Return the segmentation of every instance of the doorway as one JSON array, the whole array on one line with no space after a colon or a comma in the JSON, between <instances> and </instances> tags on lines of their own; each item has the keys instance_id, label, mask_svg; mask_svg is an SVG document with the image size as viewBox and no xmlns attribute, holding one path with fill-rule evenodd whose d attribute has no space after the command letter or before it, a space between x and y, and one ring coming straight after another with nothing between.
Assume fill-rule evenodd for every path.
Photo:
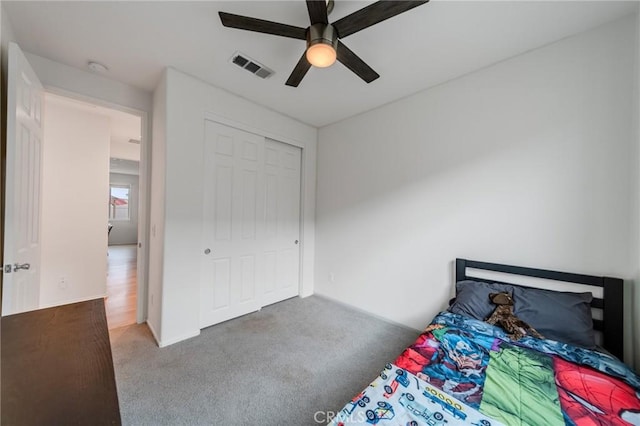
<instances>
[{"instance_id":1,"label":"doorway","mask_svg":"<svg viewBox=\"0 0 640 426\"><path fill-rule=\"evenodd\" d=\"M137 238L133 242L137 250L135 258L137 287L135 291L137 302L135 322L142 323L146 318L147 223L148 185L148 117L146 112L114 104L54 87L45 88L16 43L10 43L8 57L6 179L5 184L5 220L2 292L2 316L6 315L99 298L107 297L106 289L110 192L110 156L120 158L112 147L112 141L120 140L123 151L135 151L139 170L139 209L131 215L138 218ZM118 132L114 117L126 114L134 124L135 130L126 135Z\"/></svg>"},{"instance_id":2,"label":"doorway","mask_svg":"<svg viewBox=\"0 0 640 426\"><path fill-rule=\"evenodd\" d=\"M120 141L112 139L111 145L109 179L109 210L107 280L105 306L109 328L112 329L136 323L137 312L138 264L138 255L139 199L140 141L126 136L134 133L139 122L132 122L129 129L124 128L119 132L123 135ZM123 144L128 143L118 148L118 144Z\"/></svg>"},{"instance_id":3,"label":"doorway","mask_svg":"<svg viewBox=\"0 0 640 426\"><path fill-rule=\"evenodd\" d=\"M109 330L129 325L136 323L137 285L137 246L128 244L130 245L110 245L108 251L107 285L106 288L107 295L105 299L105 306Z\"/></svg>"},{"instance_id":4,"label":"doorway","mask_svg":"<svg viewBox=\"0 0 640 426\"><path fill-rule=\"evenodd\" d=\"M40 300L40 308L104 297L109 329L136 323L138 276L138 249L140 144L142 129L142 118L122 111L50 93L45 93L44 137L42 161L43 178L42 191L42 234Z\"/></svg>"}]
</instances>

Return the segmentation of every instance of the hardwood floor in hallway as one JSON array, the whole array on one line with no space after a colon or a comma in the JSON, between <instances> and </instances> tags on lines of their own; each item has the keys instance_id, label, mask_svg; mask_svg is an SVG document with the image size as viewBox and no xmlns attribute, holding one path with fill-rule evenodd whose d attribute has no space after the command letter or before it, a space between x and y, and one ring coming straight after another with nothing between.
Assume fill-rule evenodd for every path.
<instances>
[{"instance_id":1,"label":"hardwood floor in hallway","mask_svg":"<svg viewBox=\"0 0 640 426\"><path fill-rule=\"evenodd\" d=\"M105 300L106 313L109 329L112 329L136 323L137 289L137 249L136 245L115 245L108 247L107 296Z\"/></svg>"}]
</instances>

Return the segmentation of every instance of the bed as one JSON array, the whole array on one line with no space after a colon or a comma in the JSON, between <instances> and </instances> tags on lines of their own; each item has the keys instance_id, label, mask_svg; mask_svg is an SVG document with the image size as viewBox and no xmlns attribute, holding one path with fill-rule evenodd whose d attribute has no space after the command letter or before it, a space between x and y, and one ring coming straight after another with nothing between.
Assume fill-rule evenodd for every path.
<instances>
[{"instance_id":1,"label":"bed","mask_svg":"<svg viewBox=\"0 0 640 426\"><path fill-rule=\"evenodd\" d=\"M623 280L483 262L456 259L456 295L447 310L438 314L419 337L392 362L386 364L374 381L346 404L330 422L334 425L369 424L412 426L469 424L479 426L516 425L640 425L640 377L619 360L623 354ZM514 342L502 328L483 322L496 306L489 301L489 294L507 292L513 297L515 314L538 330L545 337L541 339L528 335ZM563 291L568 284L571 291Z\"/></svg>"}]
</instances>

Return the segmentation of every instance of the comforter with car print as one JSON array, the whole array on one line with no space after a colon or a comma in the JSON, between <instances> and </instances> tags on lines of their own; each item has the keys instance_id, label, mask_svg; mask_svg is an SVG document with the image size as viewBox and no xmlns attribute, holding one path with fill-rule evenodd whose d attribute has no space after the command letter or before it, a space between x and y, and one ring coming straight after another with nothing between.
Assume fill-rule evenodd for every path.
<instances>
[{"instance_id":1,"label":"comforter with car print","mask_svg":"<svg viewBox=\"0 0 640 426\"><path fill-rule=\"evenodd\" d=\"M512 341L502 329L471 318L448 312L440 313L421 335L361 393L346 404L333 421L333 425L366 424L395 425L453 425L460 424L485 426L494 425L640 425L640 378L620 361L606 354L550 340L525 337L516 342Z\"/></svg>"}]
</instances>

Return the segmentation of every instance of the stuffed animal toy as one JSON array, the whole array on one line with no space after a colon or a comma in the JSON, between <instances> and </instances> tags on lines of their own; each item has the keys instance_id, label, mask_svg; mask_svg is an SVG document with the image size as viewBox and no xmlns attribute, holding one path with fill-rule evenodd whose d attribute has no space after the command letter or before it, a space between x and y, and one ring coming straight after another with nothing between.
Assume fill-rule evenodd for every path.
<instances>
[{"instance_id":1,"label":"stuffed animal toy","mask_svg":"<svg viewBox=\"0 0 640 426\"><path fill-rule=\"evenodd\" d=\"M492 325L497 325L503 328L509 335L512 340L518 340L527 335L531 335L541 339L545 338L528 324L517 317L513 311L514 303L513 299L509 293L505 292L501 293L491 293L489 296L491 302L497 305L491 316L484 321Z\"/></svg>"}]
</instances>

